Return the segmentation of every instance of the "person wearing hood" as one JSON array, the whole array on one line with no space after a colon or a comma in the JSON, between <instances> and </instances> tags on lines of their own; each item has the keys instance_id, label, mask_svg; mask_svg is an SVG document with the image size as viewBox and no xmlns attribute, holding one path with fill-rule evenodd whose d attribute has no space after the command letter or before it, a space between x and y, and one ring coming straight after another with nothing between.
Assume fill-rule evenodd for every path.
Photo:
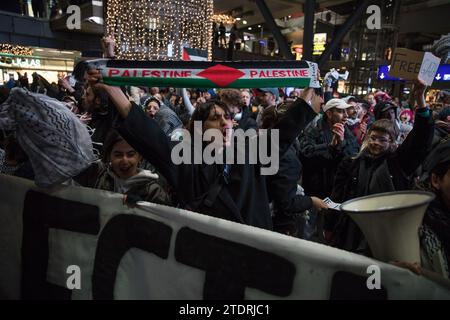
<instances>
[{"instance_id":1,"label":"person wearing hood","mask_svg":"<svg viewBox=\"0 0 450 320\"><path fill-rule=\"evenodd\" d=\"M450 106L443 108L439 113L436 122L436 128L435 135L438 140L441 141L450 135Z\"/></svg>"},{"instance_id":2,"label":"person wearing hood","mask_svg":"<svg viewBox=\"0 0 450 320\"><path fill-rule=\"evenodd\" d=\"M396 142L396 136L395 125L391 120L383 119L374 122L368 132L360 152L357 156L344 159L339 166L336 173L331 198L335 203L341 203L351 199L379 193L408 190L413 187L414 174L426 157L431 147L434 131L434 122L430 110L426 107L424 95L425 87L424 83L416 83L413 93L418 101L418 106L415 112L415 121L413 129L402 144L398 146ZM328 243L342 249L369 255L367 244L362 233L354 222L346 214L336 213L337 220Z\"/></svg>"},{"instance_id":3,"label":"person wearing hood","mask_svg":"<svg viewBox=\"0 0 450 320\"><path fill-rule=\"evenodd\" d=\"M174 111L163 103L159 99L154 96L145 96L140 100L143 101L142 106L148 116L156 121L169 138L175 130L183 127L183 123Z\"/></svg>"},{"instance_id":4,"label":"person wearing hood","mask_svg":"<svg viewBox=\"0 0 450 320\"><path fill-rule=\"evenodd\" d=\"M421 253L421 257L422 267L440 274L446 278L450 277L449 267L450 255L450 139L440 143L427 158L424 163L424 173L421 178L418 188L425 191L433 192L436 196L434 200L429 205L423 219L422 225L420 229Z\"/></svg>"},{"instance_id":5,"label":"person wearing hood","mask_svg":"<svg viewBox=\"0 0 450 320\"><path fill-rule=\"evenodd\" d=\"M106 138L102 155L102 159L95 162L89 167L73 179L77 183L82 186L91 188L105 190L125 194L131 198L160 204L171 205L172 203L169 195L160 183L158 175L148 170L140 169L139 164L142 160L142 156L135 150L121 137L117 131L112 130Z\"/></svg>"},{"instance_id":6,"label":"person wearing hood","mask_svg":"<svg viewBox=\"0 0 450 320\"><path fill-rule=\"evenodd\" d=\"M406 123L401 122L399 118L399 110L398 106L391 101L382 101L377 103L374 109L375 120L386 119L390 121L394 124L394 127L396 139L396 143L399 145L403 142L409 133L412 129L412 126Z\"/></svg>"}]
</instances>

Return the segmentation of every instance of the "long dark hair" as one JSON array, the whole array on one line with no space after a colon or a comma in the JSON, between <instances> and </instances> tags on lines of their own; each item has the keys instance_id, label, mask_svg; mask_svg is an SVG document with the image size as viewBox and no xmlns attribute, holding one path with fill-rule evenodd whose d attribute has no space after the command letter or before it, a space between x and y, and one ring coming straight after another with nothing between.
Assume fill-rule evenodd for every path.
<instances>
[{"instance_id":1,"label":"long dark hair","mask_svg":"<svg viewBox=\"0 0 450 320\"><path fill-rule=\"evenodd\" d=\"M107 135L104 142L103 147L103 149L101 157L102 162L107 163L110 161L110 155L115 145L120 142L126 140L115 130L111 130Z\"/></svg>"},{"instance_id":2,"label":"long dark hair","mask_svg":"<svg viewBox=\"0 0 450 320\"><path fill-rule=\"evenodd\" d=\"M212 108L217 107L221 108L227 115L231 116L226 104L220 101L216 100L212 100L202 104L197 107L193 113L189 124L189 130L191 134L194 132L194 122L196 121L200 121L203 123L208 119L210 112Z\"/></svg>"},{"instance_id":3,"label":"long dark hair","mask_svg":"<svg viewBox=\"0 0 450 320\"><path fill-rule=\"evenodd\" d=\"M156 102L159 108L161 107L161 105L160 101L156 98L152 96L150 97L145 100L143 104L144 110L146 110L150 102Z\"/></svg>"}]
</instances>

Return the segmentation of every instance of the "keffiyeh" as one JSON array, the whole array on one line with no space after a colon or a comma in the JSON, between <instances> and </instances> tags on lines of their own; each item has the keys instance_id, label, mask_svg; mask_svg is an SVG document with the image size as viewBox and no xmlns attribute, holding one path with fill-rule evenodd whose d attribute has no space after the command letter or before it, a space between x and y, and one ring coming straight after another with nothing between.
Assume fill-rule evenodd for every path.
<instances>
[{"instance_id":1,"label":"keffiyeh","mask_svg":"<svg viewBox=\"0 0 450 320\"><path fill-rule=\"evenodd\" d=\"M0 106L0 129L15 131L17 140L31 161L35 175L35 184L40 187L49 187L62 182L78 174L89 166L94 159L91 139L87 129L73 113L61 102L45 95L33 93L21 88L13 88L6 102Z\"/></svg>"}]
</instances>

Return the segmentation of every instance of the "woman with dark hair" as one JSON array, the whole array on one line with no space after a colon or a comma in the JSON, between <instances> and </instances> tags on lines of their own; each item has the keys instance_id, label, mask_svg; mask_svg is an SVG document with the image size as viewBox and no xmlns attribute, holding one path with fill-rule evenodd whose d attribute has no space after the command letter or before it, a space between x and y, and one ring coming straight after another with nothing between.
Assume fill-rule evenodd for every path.
<instances>
[{"instance_id":1,"label":"woman with dark hair","mask_svg":"<svg viewBox=\"0 0 450 320\"><path fill-rule=\"evenodd\" d=\"M153 119L159 111L161 107L161 104L159 100L154 97L149 97L151 98L146 99L144 103L143 104L144 110L149 117Z\"/></svg>"},{"instance_id":2,"label":"woman with dark hair","mask_svg":"<svg viewBox=\"0 0 450 320\"><path fill-rule=\"evenodd\" d=\"M101 159L93 164L79 175L72 179L84 187L104 190L131 195L136 199L162 204L171 205L170 197L165 190L160 184L158 175L147 170L140 169L139 164L142 160L142 156L135 150L121 137L117 131L113 130L108 135L105 140L104 147Z\"/></svg>"},{"instance_id":3,"label":"woman with dark hair","mask_svg":"<svg viewBox=\"0 0 450 320\"><path fill-rule=\"evenodd\" d=\"M192 139L190 146L194 151L188 162L177 163L171 155L174 147L154 120L146 116L142 109L130 102L118 87L112 87L98 82L102 75L96 70L90 70L89 75L89 81L108 93L122 119L119 129L120 134L147 159L152 163L155 167L166 179L176 192L177 198L182 207L205 214L254 226L267 229L272 229L272 224L266 187L265 177L261 173L262 163L254 164L247 160L242 164L225 164L215 163L209 164L201 159L195 159L195 149L208 147L208 141L199 146ZM304 90L304 96L289 110L287 116L274 128L279 130L279 154L283 154L300 132L316 115L316 111L304 101L310 101L314 90ZM203 133L208 129L217 129L221 134L222 141L209 141L223 146L227 144L229 140L228 132L231 127L231 116L224 105L219 102L210 102L201 106L194 112L192 120L197 122ZM240 147L248 154L249 144L247 139L245 145ZM192 121L191 132L196 131L196 127Z\"/></svg>"}]
</instances>

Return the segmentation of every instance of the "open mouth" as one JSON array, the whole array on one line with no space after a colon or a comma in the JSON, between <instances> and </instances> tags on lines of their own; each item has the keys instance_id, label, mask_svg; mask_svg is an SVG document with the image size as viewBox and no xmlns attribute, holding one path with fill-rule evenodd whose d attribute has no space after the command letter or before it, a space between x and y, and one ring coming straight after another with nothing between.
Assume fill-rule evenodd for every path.
<instances>
[{"instance_id":1,"label":"open mouth","mask_svg":"<svg viewBox=\"0 0 450 320\"><path fill-rule=\"evenodd\" d=\"M119 171L123 173L128 173L130 171L131 167L132 166L121 166L123 167L119 167Z\"/></svg>"}]
</instances>

